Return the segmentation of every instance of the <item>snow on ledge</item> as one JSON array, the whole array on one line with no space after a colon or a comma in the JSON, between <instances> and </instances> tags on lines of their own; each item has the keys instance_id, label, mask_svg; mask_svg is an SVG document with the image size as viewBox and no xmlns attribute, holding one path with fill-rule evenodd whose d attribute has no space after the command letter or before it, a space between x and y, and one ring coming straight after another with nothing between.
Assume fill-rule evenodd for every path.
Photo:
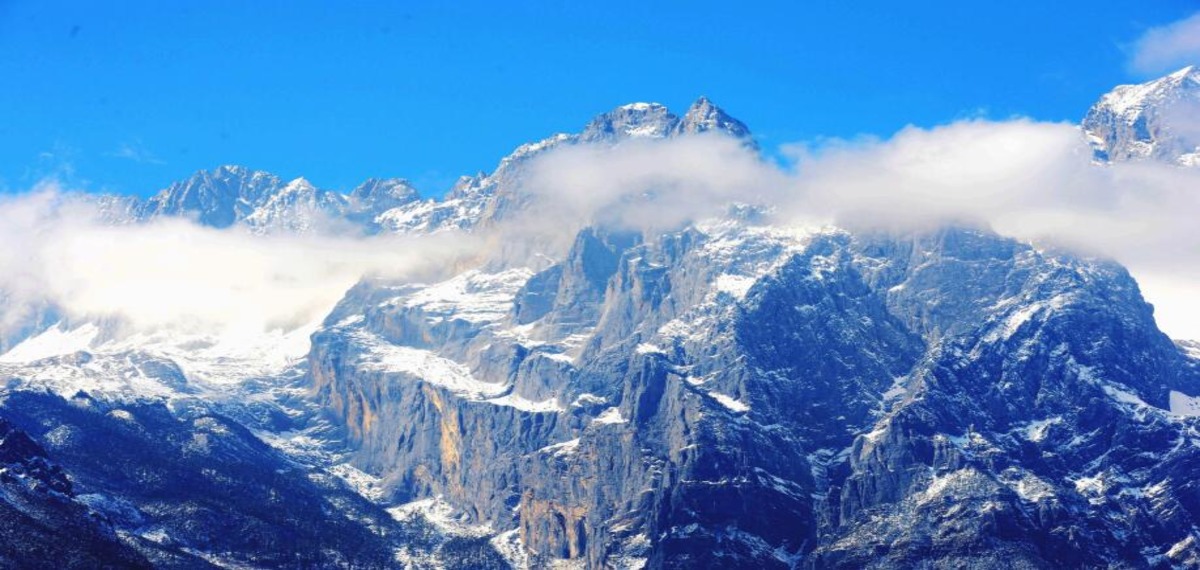
<instances>
[{"instance_id":1,"label":"snow on ledge","mask_svg":"<svg viewBox=\"0 0 1200 570\"><path fill-rule=\"evenodd\" d=\"M474 378L466 366L439 356L428 350L390 344L372 335L358 334L356 340L365 345L366 351L358 363L362 369L388 373L408 374L428 383L442 387L454 393L474 399L499 398L505 390L505 386L483 382Z\"/></svg>"},{"instance_id":2,"label":"snow on ledge","mask_svg":"<svg viewBox=\"0 0 1200 570\"><path fill-rule=\"evenodd\" d=\"M1169 397L1169 405L1171 414L1190 417L1200 416L1200 397L1193 397L1177 391L1171 390Z\"/></svg>"},{"instance_id":3,"label":"snow on ledge","mask_svg":"<svg viewBox=\"0 0 1200 570\"><path fill-rule=\"evenodd\" d=\"M648 343L642 343L636 346L636 353L644 355L647 354L665 354L665 351L660 347L654 344Z\"/></svg>"},{"instance_id":4,"label":"snow on ledge","mask_svg":"<svg viewBox=\"0 0 1200 570\"><path fill-rule=\"evenodd\" d=\"M403 301L406 307L419 308L437 318L451 318L464 320L476 324L486 324L502 320L511 308L516 294L534 273L528 268L516 268L494 274L489 274L474 270L467 271L446 281L428 286L414 293Z\"/></svg>"},{"instance_id":5,"label":"snow on ledge","mask_svg":"<svg viewBox=\"0 0 1200 570\"><path fill-rule=\"evenodd\" d=\"M614 406L607 409L594 419L591 423L608 424L622 424L628 422L621 414L619 408Z\"/></svg>"},{"instance_id":6,"label":"snow on ledge","mask_svg":"<svg viewBox=\"0 0 1200 570\"><path fill-rule=\"evenodd\" d=\"M538 453L548 453L556 457L563 457L573 455L577 451L580 444L580 439L576 438L571 440L549 445L539 449Z\"/></svg>"},{"instance_id":7,"label":"snow on ledge","mask_svg":"<svg viewBox=\"0 0 1200 570\"><path fill-rule=\"evenodd\" d=\"M554 398L538 402L529 400L515 394L509 394L501 397L484 400L488 403L495 405L506 406L515 408L519 410L534 413L557 413L564 410Z\"/></svg>"},{"instance_id":8,"label":"snow on ledge","mask_svg":"<svg viewBox=\"0 0 1200 570\"><path fill-rule=\"evenodd\" d=\"M358 362L360 369L387 373L406 374L429 384L433 384L471 401L479 401L494 405L505 406L532 413L558 413L565 409L553 398L536 402L511 393L508 385L485 382L475 378L467 366L437 355L433 351L391 344L369 333L359 332L353 338L366 349Z\"/></svg>"},{"instance_id":9,"label":"snow on ledge","mask_svg":"<svg viewBox=\"0 0 1200 570\"><path fill-rule=\"evenodd\" d=\"M750 411L750 406L739 400L725 394L710 391L708 394L719 403L731 411L737 413L744 413Z\"/></svg>"},{"instance_id":10,"label":"snow on ledge","mask_svg":"<svg viewBox=\"0 0 1200 570\"><path fill-rule=\"evenodd\" d=\"M715 287L718 292L726 293L739 300L745 298L748 292L757 281L755 277L736 275L726 273L718 276L715 283Z\"/></svg>"}]
</instances>

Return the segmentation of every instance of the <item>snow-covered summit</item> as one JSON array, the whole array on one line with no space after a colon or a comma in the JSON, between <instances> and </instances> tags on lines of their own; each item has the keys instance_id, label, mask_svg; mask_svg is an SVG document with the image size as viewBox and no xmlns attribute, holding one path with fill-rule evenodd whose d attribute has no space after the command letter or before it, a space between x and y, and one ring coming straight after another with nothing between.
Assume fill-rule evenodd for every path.
<instances>
[{"instance_id":1,"label":"snow-covered summit","mask_svg":"<svg viewBox=\"0 0 1200 570\"><path fill-rule=\"evenodd\" d=\"M617 140L624 138L666 138L679 119L666 107L658 103L633 103L620 106L613 110L598 116L586 125L579 138L584 142L603 142Z\"/></svg>"},{"instance_id":2,"label":"snow-covered summit","mask_svg":"<svg viewBox=\"0 0 1200 570\"><path fill-rule=\"evenodd\" d=\"M384 212L375 219L376 225L384 230L399 233L416 233L449 230L466 230L510 216L528 202L520 190L523 166L534 157L556 148L571 145L616 145L628 140L647 139L665 139L705 133L718 133L739 139L752 148L756 147L748 128L705 97L699 97L681 118L661 103L637 102L621 105L592 119L578 134L558 133L537 141L521 145L503 159L492 173L461 177L443 200L413 201Z\"/></svg>"},{"instance_id":3,"label":"snow-covered summit","mask_svg":"<svg viewBox=\"0 0 1200 570\"><path fill-rule=\"evenodd\" d=\"M706 97L701 95L689 108L675 128L675 134L691 134L716 131L723 132L736 137L750 140L751 135L749 130L744 123L731 116Z\"/></svg>"},{"instance_id":4,"label":"snow-covered summit","mask_svg":"<svg viewBox=\"0 0 1200 570\"><path fill-rule=\"evenodd\" d=\"M187 217L207 226L219 228L242 225L260 233L280 232L308 232L332 222L369 232L375 231L374 218L386 210L419 201L420 197L416 189L405 179L368 179L347 194L317 186L303 177L287 181L274 174L236 165L224 165L211 170L203 170L162 190L144 202L132 197L110 196L92 200L100 207L103 219L116 223L131 223L163 217Z\"/></svg>"},{"instance_id":5,"label":"snow-covered summit","mask_svg":"<svg viewBox=\"0 0 1200 570\"><path fill-rule=\"evenodd\" d=\"M750 131L744 124L731 116L706 97L701 96L689 108L681 118L659 103L636 102L620 106L613 110L598 116L586 125L579 137L581 142L614 142L629 138L665 138L707 132L720 132L739 138L750 139Z\"/></svg>"},{"instance_id":6,"label":"snow-covered summit","mask_svg":"<svg viewBox=\"0 0 1200 570\"><path fill-rule=\"evenodd\" d=\"M407 179L399 178L369 178L350 192L349 197L355 204L363 206L382 207L386 209L417 200L420 196L417 190Z\"/></svg>"},{"instance_id":7,"label":"snow-covered summit","mask_svg":"<svg viewBox=\"0 0 1200 570\"><path fill-rule=\"evenodd\" d=\"M286 186L280 178L270 173L233 165L224 165L209 171L199 171L187 179L173 184L162 190L142 205L137 212L139 218L149 218L163 216L193 216L202 224L217 227L227 227L248 216L256 205L268 195Z\"/></svg>"},{"instance_id":8,"label":"snow-covered summit","mask_svg":"<svg viewBox=\"0 0 1200 570\"><path fill-rule=\"evenodd\" d=\"M1099 159L1115 161L1152 159L1188 166L1200 164L1200 98L1200 70L1192 65L1163 77L1140 84L1119 86L1103 96L1087 113L1082 125L1089 137Z\"/></svg>"}]
</instances>

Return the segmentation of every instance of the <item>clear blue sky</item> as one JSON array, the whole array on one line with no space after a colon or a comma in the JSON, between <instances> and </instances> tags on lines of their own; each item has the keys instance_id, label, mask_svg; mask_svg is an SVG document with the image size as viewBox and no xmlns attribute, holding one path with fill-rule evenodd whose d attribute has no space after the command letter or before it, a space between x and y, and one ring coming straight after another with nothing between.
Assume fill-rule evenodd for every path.
<instances>
[{"instance_id":1,"label":"clear blue sky","mask_svg":"<svg viewBox=\"0 0 1200 570\"><path fill-rule=\"evenodd\" d=\"M1137 80L1126 71L1127 45L1149 27L1170 23L1200 8L1200 3L1175 0L829 2L462 2L452 3L149 1L0 0L0 190L17 191L50 174L89 190L148 194L197 170L231 162L310 180L319 185L346 190L368 176L407 176L429 195L439 194L460 174L491 169L513 146L557 132L576 130L592 116L628 101L659 101L679 111L703 93L747 123L766 147L825 136L887 135L908 124L931 126L968 116L1003 118L1018 114L1046 120L1077 120L1095 98L1115 84Z\"/></svg>"}]
</instances>

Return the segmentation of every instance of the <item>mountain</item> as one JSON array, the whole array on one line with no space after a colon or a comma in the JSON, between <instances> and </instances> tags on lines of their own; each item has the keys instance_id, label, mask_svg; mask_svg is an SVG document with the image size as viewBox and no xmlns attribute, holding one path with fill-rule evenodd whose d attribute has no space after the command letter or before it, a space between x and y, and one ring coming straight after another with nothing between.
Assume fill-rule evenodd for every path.
<instances>
[{"instance_id":1,"label":"mountain","mask_svg":"<svg viewBox=\"0 0 1200 570\"><path fill-rule=\"evenodd\" d=\"M712 132L733 136L757 149L747 127L702 96L680 118L658 103L637 103L621 106L590 121L579 134L560 134L520 147L503 159L493 173L462 177L443 199L423 199L405 179L370 179L346 194L319 188L303 178L285 181L273 174L232 165L195 173L189 179L174 183L143 202L130 197L105 195L91 198L105 222L117 224L136 223L163 217L188 217L207 227L224 228L239 225L258 233L309 233L319 230L352 231L369 234L379 233L410 234L469 229L503 219L507 213L519 208L519 171L530 158L561 145L612 143L639 138L668 138Z\"/></svg>"},{"instance_id":2,"label":"mountain","mask_svg":"<svg viewBox=\"0 0 1200 570\"><path fill-rule=\"evenodd\" d=\"M208 172L198 172L189 179L173 184L148 200L137 212L139 217L146 218L161 216L193 216L200 224L220 228L228 227L252 214L255 207L284 186L283 182L277 177L266 172L254 171L238 166L223 166Z\"/></svg>"},{"instance_id":3,"label":"mountain","mask_svg":"<svg viewBox=\"0 0 1200 570\"><path fill-rule=\"evenodd\" d=\"M408 181L401 179L370 179L346 194L317 187L304 178L285 181L270 173L227 164L208 171L200 171L187 179L173 184L144 201L132 197L103 195L89 198L99 211L101 220L115 224L138 223L165 217L187 218L212 228L245 227L256 233L310 233L317 230L336 230L372 233L379 231L374 218L383 211L420 201L419 194Z\"/></svg>"},{"instance_id":4,"label":"mountain","mask_svg":"<svg viewBox=\"0 0 1200 570\"><path fill-rule=\"evenodd\" d=\"M514 529L539 566L561 558L585 561L587 566L718 567L897 567L975 563L987 567L1074 567L1191 564L1199 510L1190 482L1200 451L1189 443L1200 379L1193 362L1154 327L1152 314L1126 272L1112 264L1044 253L987 232L960 228L904 237L858 236L837 230L802 235L725 222L658 237L652 242L585 229L563 263L544 270L469 274L426 288L364 286L351 294L314 338L310 366L319 402L349 427L352 463L384 480L384 494L398 503L440 495L475 523Z\"/></svg>"},{"instance_id":5,"label":"mountain","mask_svg":"<svg viewBox=\"0 0 1200 570\"><path fill-rule=\"evenodd\" d=\"M1200 349L1163 336L1133 277L1115 262L1018 242L984 228L956 225L904 233L780 225L739 205L725 214L656 232L594 222L577 230L563 252L485 256L422 282L370 276L350 289L312 333L303 358L275 350L296 338L223 339L120 336L105 323L61 320L48 308L0 356L0 506L20 513L57 512L29 533L5 534L9 552L71 533L89 537L84 553L48 546L40 552L69 566L248 567L547 568L1190 568L1200 565ZM533 203L524 185L532 159L555 148L691 136L725 136L755 148L747 127L703 97L679 117L660 104L633 103L598 116L575 134L560 134L517 148L491 172L462 178L443 199L422 199L402 180L371 180L346 195L232 166L198 174L145 203L101 199L114 224L185 215L221 228L239 224L263 233L326 230L412 234L464 231L492 237ZM1120 88L1143 116L1170 122L1174 98L1144 95L1156 89ZM1112 94L1089 113L1085 129L1107 142L1102 125L1121 125ZM1107 160L1174 159L1117 153L1129 141L1115 134L1103 148ZM1181 131L1162 121L1153 148L1167 148L1163 134Z\"/></svg>"},{"instance_id":6,"label":"mountain","mask_svg":"<svg viewBox=\"0 0 1200 570\"><path fill-rule=\"evenodd\" d=\"M528 196L522 190L522 173L531 159L555 148L578 145L613 145L635 139L665 139L708 132L736 138L752 148L757 148L749 131L744 124L730 116L706 98L701 97L689 107L682 119L659 103L635 103L624 105L598 116L586 124L579 134L557 134L537 142L523 145L504 158L492 173L461 178L443 200L433 200L405 205L383 212L376 221L392 233L432 233L448 230L462 230L491 225L507 219L528 205Z\"/></svg>"},{"instance_id":7,"label":"mountain","mask_svg":"<svg viewBox=\"0 0 1200 570\"><path fill-rule=\"evenodd\" d=\"M1200 69L1190 66L1167 76L1138 85L1121 85L1102 97L1088 112L1083 121L1084 128L1099 160L1158 160L1186 166L1200 166Z\"/></svg>"}]
</instances>

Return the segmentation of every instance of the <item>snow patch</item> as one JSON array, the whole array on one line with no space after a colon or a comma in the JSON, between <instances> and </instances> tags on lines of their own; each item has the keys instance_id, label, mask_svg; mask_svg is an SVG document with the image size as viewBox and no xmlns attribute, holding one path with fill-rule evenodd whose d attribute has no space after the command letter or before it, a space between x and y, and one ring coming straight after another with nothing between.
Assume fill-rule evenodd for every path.
<instances>
[{"instance_id":1,"label":"snow patch","mask_svg":"<svg viewBox=\"0 0 1200 570\"><path fill-rule=\"evenodd\" d=\"M1035 503L1057 497L1054 486L1033 474L1020 468L1012 467L1004 471L1001 475L1000 480L1011 488L1022 500Z\"/></svg>"},{"instance_id":2,"label":"snow patch","mask_svg":"<svg viewBox=\"0 0 1200 570\"><path fill-rule=\"evenodd\" d=\"M565 411L554 398L538 402L531 401L515 394L511 393L500 397L486 400L487 403L496 405L512 407L522 411L534 413L555 413Z\"/></svg>"},{"instance_id":3,"label":"snow patch","mask_svg":"<svg viewBox=\"0 0 1200 570\"><path fill-rule=\"evenodd\" d=\"M1103 497L1108 485L1102 472L1089 477L1081 477L1072 481L1075 487L1076 492L1082 495L1089 497L1089 501L1093 504L1103 502Z\"/></svg>"},{"instance_id":4,"label":"snow patch","mask_svg":"<svg viewBox=\"0 0 1200 570\"><path fill-rule=\"evenodd\" d=\"M425 287L404 300L404 306L412 308L418 308L437 320L459 319L476 324L487 324L502 320L508 314L516 294L534 273L528 268L517 268L494 274L489 274L474 270L467 271L446 281Z\"/></svg>"},{"instance_id":5,"label":"snow patch","mask_svg":"<svg viewBox=\"0 0 1200 570\"><path fill-rule=\"evenodd\" d=\"M757 281L755 277L727 274L722 274L717 277L715 287L717 291L729 294L736 299L743 299L747 294L750 289Z\"/></svg>"},{"instance_id":6,"label":"snow patch","mask_svg":"<svg viewBox=\"0 0 1200 570\"><path fill-rule=\"evenodd\" d=\"M1060 416L1051 418L1030 422L1021 429L1024 436L1028 441L1036 442L1040 442L1044 440L1049 430L1050 426L1063 423Z\"/></svg>"},{"instance_id":7,"label":"snow patch","mask_svg":"<svg viewBox=\"0 0 1200 570\"><path fill-rule=\"evenodd\" d=\"M636 348L636 354L665 354L665 351L660 347L654 344L648 343L640 343Z\"/></svg>"},{"instance_id":8,"label":"snow patch","mask_svg":"<svg viewBox=\"0 0 1200 570\"><path fill-rule=\"evenodd\" d=\"M416 501L386 509L388 513L397 521L405 521L415 516L423 518L443 533L452 536L483 537L492 534L492 528L487 525L473 525L466 521L464 516L457 516L453 507L439 496Z\"/></svg>"},{"instance_id":9,"label":"snow patch","mask_svg":"<svg viewBox=\"0 0 1200 570\"><path fill-rule=\"evenodd\" d=\"M601 396L589 393L580 394L571 404L571 407L579 407L595 405L600 405L606 403L607 399Z\"/></svg>"},{"instance_id":10,"label":"snow patch","mask_svg":"<svg viewBox=\"0 0 1200 570\"><path fill-rule=\"evenodd\" d=\"M329 472L339 478L360 495L374 502L379 502L383 500L385 495L381 479L365 472L347 463L332 466Z\"/></svg>"},{"instance_id":11,"label":"snow patch","mask_svg":"<svg viewBox=\"0 0 1200 570\"><path fill-rule=\"evenodd\" d=\"M1191 550L1194 546L1195 540L1194 536L1190 535L1173 545L1166 553L1169 558L1176 558Z\"/></svg>"},{"instance_id":12,"label":"snow patch","mask_svg":"<svg viewBox=\"0 0 1200 570\"><path fill-rule=\"evenodd\" d=\"M1169 397L1169 407L1172 414L1191 417L1200 416L1200 397L1193 397L1177 391L1171 390Z\"/></svg>"},{"instance_id":13,"label":"snow patch","mask_svg":"<svg viewBox=\"0 0 1200 570\"><path fill-rule=\"evenodd\" d=\"M521 540L518 528L498 534L489 541L492 546L510 566L517 570L526 570L531 568L531 563L527 552Z\"/></svg>"},{"instance_id":14,"label":"snow patch","mask_svg":"<svg viewBox=\"0 0 1200 570\"><path fill-rule=\"evenodd\" d=\"M606 424L622 424L628 421L622 416L618 407L610 407L603 412L593 420L593 423Z\"/></svg>"},{"instance_id":15,"label":"snow patch","mask_svg":"<svg viewBox=\"0 0 1200 570\"><path fill-rule=\"evenodd\" d=\"M430 384L436 385L462 396L474 399L499 398L505 390L504 386L480 381L474 378L466 366L437 355L430 351L387 343L368 333L360 332L355 335L356 339L366 347L367 351L359 361L360 368L379 372L407 374Z\"/></svg>"},{"instance_id":16,"label":"snow patch","mask_svg":"<svg viewBox=\"0 0 1200 570\"><path fill-rule=\"evenodd\" d=\"M161 527L155 527L141 533L140 536L145 539L158 544L170 544L172 541L171 537L165 529Z\"/></svg>"},{"instance_id":17,"label":"snow patch","mask_svg":"<svg viewBox=\"0 0 1200 570\"><path fill-rule=\"evenodd\" d=\"M713 399L731 411L738 413L743 413L747 412L751 409L747 404L728 395L712 391L707 392Z\"/></svg>"},{"instance_id":18,"label":"snow patch","mask_svg":"<svg viewBox=\"0 0 1200 570\"><path fill-rule=\"evenodd\" d=\"M573 364L574 360L569 354L562 353L538 352L537 355L550 360L569 364Z\"/></svg>"},{"instance_id":19,"label":"snow patch","mask_svg":"<svg viewBox=\"0 0 1200 570\"><path fill-rule=\"evenodd\" d=\"M897 399L903 396L907 393L907 377L902 376L894 379L892 385L881 396L884 401L887 402Z\"/></svg>"},{"instance_id":20,"label":"snow patch","mask_svg":"<svg viewBox=\"0 0 1200 570\"><path fill-rule=\"evenodd\" d=\"M985 338L985 342L993 342L1009 339L1017 333L1021 327L1040 314L1060 309L1068 304L1071 300L1070 295L1058 295L1048 300L1035 302L1019 308L1008 315L998 327L994 328ZM997 308L1015 302L1011 299L1007 299L999 304Z\"/></svg>"},{"instance_id":21,"label":"snow patch","mask_svg":"<svg viewBox=\"0 0 1200 570\"><path fill-rule=\"evenodd\" d=\"M1109 384L1105 384L1101 387L1109 396L1118 402L1125 404L1131 405L1137 408L1150 408L1150 406L1136 394Z\"/></svg>"},{"instance_id":22,"label":"snow patch","mask_svg":"<svg viewBox=\"0 0 1200 570\"><path fill-rule=\"evenodd\" d=\"M563 457L575 454L580 444L580 438L571 440L546 446L538 450L539 453L549 453L556 457Z\"/></svg>"}]
</instances>

